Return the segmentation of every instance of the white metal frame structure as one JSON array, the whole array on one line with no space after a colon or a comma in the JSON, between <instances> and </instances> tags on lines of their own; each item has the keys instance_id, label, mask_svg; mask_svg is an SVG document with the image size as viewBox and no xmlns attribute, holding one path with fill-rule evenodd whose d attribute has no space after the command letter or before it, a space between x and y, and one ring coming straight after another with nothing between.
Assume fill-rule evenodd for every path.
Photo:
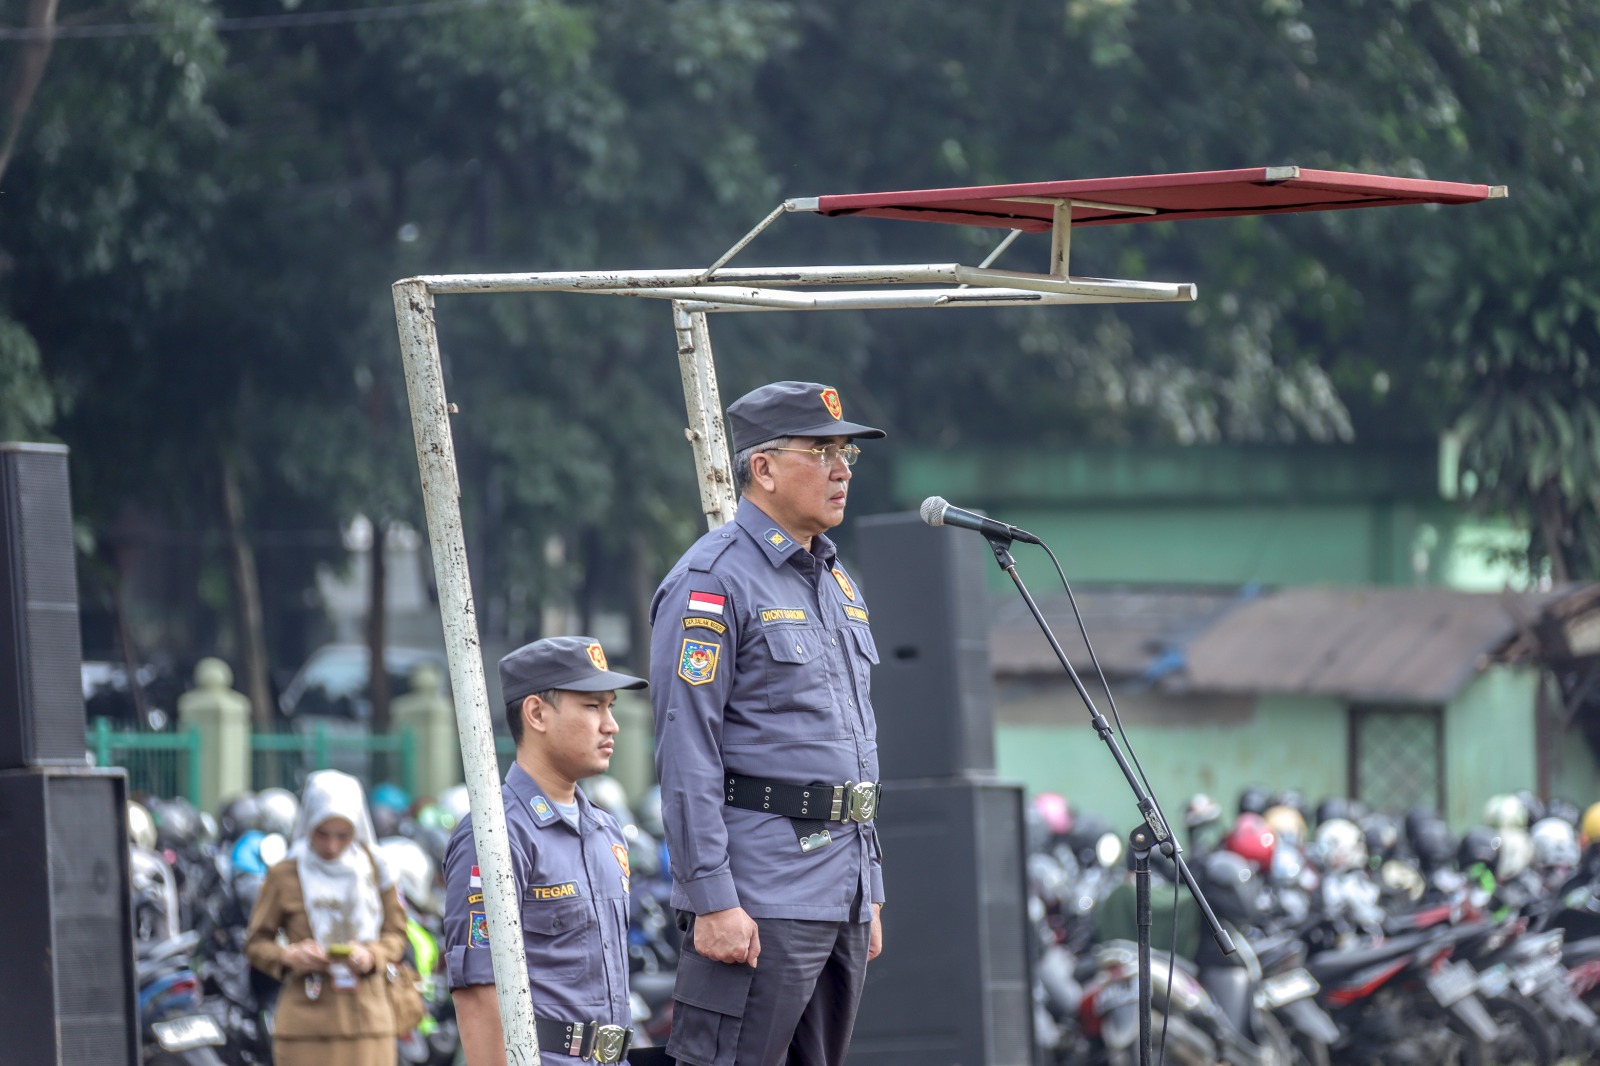
<instances>
[{"instance_id":1,"label":"white metal frame structure","mask_svg":"<svg viewBox=\"0 0 1600 1066\"><path fill-rule=\"evenodd\" d=\"M1098 187L1129 191L1117 200L1077 194L1085 182L785 200L707 268L418 276L394 282L393 296L470 801L508 1064L538 1066L539 1058L504 816L494 739L459 504L460 491L449 417L457 411L446 399L435 318L435 297L446 294L564 292L665 300L671 307L702 510L712 528L732 519L736 503L707 318L718 313L1187 302L1196 299L1195 285L1073 277L1068 273L1072 226L1425 202L1463 203L1504 196L1504 189L1281 168L1103 180ZM928 219L1012 230L976 268L954 263L879 266L727 267L728 262L786 213L913 215L928 210ZM1193 200L1196 185L1218 186L1220 177L1268 191L1294 186L1299 199L1289 206L1227 202L1220 206L1172 208L1173 188ZM1029 273L994 269L991 265L1024 229L1051 232L1047 272ZM962 207L956 217L933 216L953 199L982 204L982 220ZM873 204L896 199L884 213Z\"/></svg>"}]
</instances>

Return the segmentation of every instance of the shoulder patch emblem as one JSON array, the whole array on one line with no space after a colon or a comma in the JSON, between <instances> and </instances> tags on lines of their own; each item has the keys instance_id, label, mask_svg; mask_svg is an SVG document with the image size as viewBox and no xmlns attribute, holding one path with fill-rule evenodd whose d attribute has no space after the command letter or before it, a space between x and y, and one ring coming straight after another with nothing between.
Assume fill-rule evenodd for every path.
<instances>
[{"instance_id":1,"label":"shoulder patch emblem","mask_svg":"<svg viewBox=\"0 0 1600 1066\"><path fill-rule=\"evenodd\" d=\"M759 618L762 626L793 624L805 625L808 621L808 616L803 608L793 607L774 607L759 609Z\"/></svg>"},{"instance_id":2,"label":"shoulder patch emblem","mask_svg":"<svg viewBox=\"0 0 1600 1066\"><path fill-rule=\"evenodd\" d=\"M469 912L469 948L489 948L489 938L485 911L473 910Z\"/></svg>"},{"instance_id":3,"label":"shoulder patch emblem","mask_svg":"<svg viewBox=\"0 0 1600 1066\"><path fill-rule=\"evenodd\" d=\"M608 671L607 661L603 649L599 643L592 643L588 645L586 650L589 658L597 670L604 672Z\"/></svg>"},{"instance_id":4,"label":"shoulder patch emblem","mask_svg":"<svg viewBox=\"0 0 1600 1066\"><path fill-rule=\"evenodd\" d=\"M614 844L612 847L612 851L619 864L624 877L631 877L631 873L628 850L624 845Z\"/></svg>"},{"instance_id":5,"label":"shoulder patch emblem","mask_svg":"<svg viewBox=\"0 0 1600 1066\"><path fill-rule=\"evenodd\" d=\"M856 598L852 583L842 569L838 567L834 567L831 572L846 598L852 601Z\"/></svg>"},{"instance_id":6,"label":"shoulder patch emblem","mask_svg":"<svg viewBox=\"0 0 1600 1066\"><path fill-rule=\"evenodd\" d=\"M720 645L688 638L684 639L678 672L679 676L691 685L704 685L714 680L721 649Z\"/></svg>"},{"instance_id":7,"label":"shoulder patch emblem","mask_svg":"<svg viewBox=\"0 0 1600 1066\"><path fill-rule=\"evenodd\" d=\"M842 420L842 404L836 388L829 387L823 389L820 395L823 402L830 415L836 420Z\"/></svg>"},{"instance_id":8,"label":"shoulder patch emblem","mask_svg":"<svg viewBox=\"0 0 1600 1066\"><path fill-rule=\"evenodd\" d=\"M710 618L704 618L696 616L682 618L682 625L683 629L702 628L710 630L720 635L725 634L727 627L723 623Z\"/></svg>"},{"instance_id":9,"label":"shoulder patch emblem","mask_svg":"<svg viewBox=\"0 0 1600 1066\"><path fill-rule=\"evenodd\" d=\"M790 542L789 538L782 532L775 527L769 529L763 534L763 538L774 547L781 550L787 547Z\"/></svg>"}]
</instances>

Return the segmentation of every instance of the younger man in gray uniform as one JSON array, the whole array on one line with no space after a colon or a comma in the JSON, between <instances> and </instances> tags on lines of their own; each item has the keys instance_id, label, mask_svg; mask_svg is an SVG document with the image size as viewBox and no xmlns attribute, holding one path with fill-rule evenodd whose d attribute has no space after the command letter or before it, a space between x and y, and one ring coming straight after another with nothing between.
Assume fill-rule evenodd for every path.
<instances>
[{"instance_id":1,"label":"younger man in gray uniform","mask_svg":"<svg viewBox=\"0 0 1600 1066\"><path fill-rule=\"evenodd\" d=\"M884 899L875 823L878 760L868 674L878 658L864 596L842 567L825 532L842 522L858 438L883 437L883 431L846 421L838 391L822 384L784 381L761 387L728 406L740 500L734 521L703 536L667 575L652 604L651 674L663 816L673 875L672 901L688 931L678 968L670 1054L695 1066L840 1066L847 1050L869 959L882 948L879 908Z\"/></svg>"},{"instance_id":2,"label":"younger man in gray uniform","mask_svg":"<svg viewBox=\"0 0 1600 1066\"><path fill-rule=\"evenodd\" d=\"M498 664L508 723L518 749L502 790L513 869L521 903L523 937L541 1058L548 1063L621 1062L631 1040L627 937L630 872L626 842L614 817L588 802L576 781L608 770L618 726L611 712L616 690L645 688L645 680L609 670L601 645L590 637L572 636L538 640L507 655ZM504 1049L474 840L469 817L456 826L446 852L445 958L468 1066L505 1066Z\"/></svg>"}]
</instances>

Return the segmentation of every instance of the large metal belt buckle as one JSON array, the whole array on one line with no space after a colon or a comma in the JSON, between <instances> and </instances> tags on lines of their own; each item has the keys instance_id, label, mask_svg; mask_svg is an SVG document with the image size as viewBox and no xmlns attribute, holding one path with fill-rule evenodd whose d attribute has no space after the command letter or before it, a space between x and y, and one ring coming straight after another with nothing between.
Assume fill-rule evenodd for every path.
<instances>
[{"instance_id":1,"label":"large metal belt buckle","mask_svg":"<svg viewBox=\"0 0 1600 1066\"><path fill-rule=\"evenodd\" d=\"M849 820L862 823L872 820L877 810L879 784L872 782L864 782L853 785L850 791Z\"/></svg>"},{"instance_id":2,"label":"large metal belt buckle","mask_svg":"<svg viewBox=\"0 0 1600 1066\"><path fill-rule=\"evenodd\" d=\"M598 1027L593 1054L594 1061L598 1063L611 1064L622 1062L627 1053L632 1030L619 1025L607 1024Z\"/></svg>"}]
</instances>

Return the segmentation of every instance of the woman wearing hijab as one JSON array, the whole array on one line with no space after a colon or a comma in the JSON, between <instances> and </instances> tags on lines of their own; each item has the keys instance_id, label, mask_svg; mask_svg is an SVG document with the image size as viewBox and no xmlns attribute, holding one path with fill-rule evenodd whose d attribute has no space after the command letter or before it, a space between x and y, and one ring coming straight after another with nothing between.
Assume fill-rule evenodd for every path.
<instances>
[{"instance_id":1,"label":"woman wearing hijab","mask_svg":"<svg viewBox=\"0 0 1600 1066\"><path fill-rule=\"evenodd\" d=\"M245 951L252 965L282 982L274 1024L274 1066L395 1066L396 1032L385 981L388 967L401 959L405 944L405 917L392 878L377 854L371 820L360 781L346 774L326 769L308 776L289 856L269 870L249 923Z\"/></svg>"}]
</instances>

